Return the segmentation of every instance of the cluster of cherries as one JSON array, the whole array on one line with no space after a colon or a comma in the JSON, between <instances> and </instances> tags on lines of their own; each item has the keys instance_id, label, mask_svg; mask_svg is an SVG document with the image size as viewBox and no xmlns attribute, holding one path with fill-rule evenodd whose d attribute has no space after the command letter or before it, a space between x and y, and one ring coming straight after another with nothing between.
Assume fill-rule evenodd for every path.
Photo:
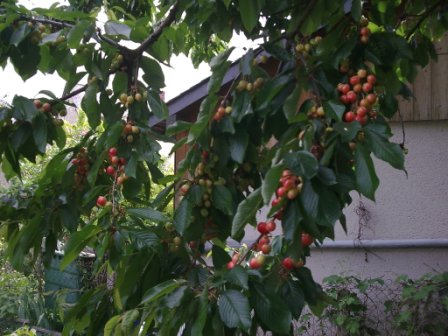
<instances>
[{"instance_id":1,"label":"cluster of cherries","mask_svg":"<svg viewBox=\"0 0 448 336\"><path fill-rule=\"evenodd\" d=\"M315 38L310 39L308 43L299 43L295 46L295 50L298 56L303 56L301 57L307 58L313 50L317 44L319 44L323 37L319 36L313 37Z\"/></svg>"},{"instance_id":2,"label":"cluster of cherries","mask_svg":"<svg viewBox=\"0 0 448 336\"><path fill-rule=\"evenodd\" d=\"M89 162L88 155L86 150L83 146L76 155L75 158L73 158L71 162L75 167L76 165L75 178L75 182L78 187L81 187L83 183L86 179L89 168Z\"/></svg>"},{"instance_id":3,"label":"cluster of cherries","mask_svg":"<svg viewBox=\"0 0 448 336\"><path fill-rule=\"evenodd\" d=\"M215 121L219 121L225 117L226 115L231 114L232 110L233 110L231 106L225 106L225 104L221 104L217 109L213 117L214 122Z\"/></svg>"},{"instance_id":4,"label":"cluster of cherries","mask_svg":"<svg viewBox=\"0 0 448 336\"><path fill-rule=\"evenodd\" d=\"M108 150L109 162L110 163L104 170L106 174L112 177L116 185L122 185L129 177L125 173L125 169L126 159L122 157L117 156L118 152L117 148L113 147ZM107 201L107 198L104 196L99 196L96 203L98 207L103 207L107 206L112 205L110 201Z\"/></svg>"},{"instance_id":5,"label":"cluster of cherries","mask_svg":"<svg viewBox=\"0 0 448 336\"><path fill-rule=\"evenodd\" d=\"M337 88L340 94L340 101L347 106L348 110L344 115L344 121L349 122L357 121L364 125L368 122L369 116L374 119L376 116L376 111L372 108L377 102L378 98L375 92L373 92L374 85L376 84L376 76L368 73L366 69L359 69L356 74L349 77L348 83L338 83Z\"/></svg>"},{"instance_id":6,"label":"cluster of cherries","mask_svg":"<svg viewBox=\"0 0 448 336\"><path fill-rule=\"evenodd\" d=\"M285 199L292 200L296 198L300 193L303 186L303 181L301 177L294 175L290 170L286 169L282 173L281 177L279 181L279 186L276 191L276 198L272 201L271 205L275 207L279 204Z\"/></svg>"},{"instance_id":7,"label":"cluster of cherries","mask_svg":"<svg viewBox=\"0 0 448 336\"><path fill-rule=\"evenodd\" d=\"M43 102L39 99L35 99L33 102L34 106L41 112L42 112L54 115L56 117L65 117L67 114L67 109L63 108L59 110L49 102ZM53 118L53 123L57 126L62 126L64 122L63 120L59 118L55 118L54 120Z\"/></svg>"},{"instance_id":8,"label":"cluster of cherries","mask_svg":"<svg viewBox=\"0 0 448 336\"><path fill-rule=\"evenodd\" d=\"M132 94L128 95L127 93L121 93L119 97L120 102L127 108L134 103L134 101L140 102L141 101L145 98L147 98L145 96L138 92L134 93L136 94Z\"/></svg>"},{"instance_id":9,"label":"cluster of cherries","mask_svg":"<svg viewBox=\"0 0 448 336\"><path fill-rule=\"evenodd\" d=\"M124 127L123 130L123 135L128 143L132 143L134 140L134 136L140 133L140 129L139 127L134 125L130 122L127 122Z\"/></svg>"},{"instance_id":10,"label":"cluster of cherries","mask_svg":"<svg viewBox=\"0 0 448 336\"><path fill-rule=\"evenodd\" d=\"M244 79L240 80L235 88L237 92L244 92L242 91L252 92L252 91L260 89L264 84L265 80L261 77L257 77L254 82L250 82Z\"/></svg>"}]
</instances>

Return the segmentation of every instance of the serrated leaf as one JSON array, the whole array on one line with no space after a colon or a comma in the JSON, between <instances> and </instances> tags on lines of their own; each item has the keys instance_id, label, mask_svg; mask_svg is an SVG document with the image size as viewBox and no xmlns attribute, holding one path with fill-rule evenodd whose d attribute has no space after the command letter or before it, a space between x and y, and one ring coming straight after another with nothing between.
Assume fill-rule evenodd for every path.
<instances>
[{"instance_id":1,"label":"serrated leaf","mask_svg":"<svg viewBox=\"0 0 448 336\"><path fill-rule=\"evenodd\" d=\"M98 89L98 85L96 83L88 85L85 94L81 102L81 106L84 112L86 113L90 127L94 129L99 125L101 120L100 115L98 111L98 103L96 97Z\"/></svg>"},{"instance_id":2,"label":"serrated leaf","mask_svg":"<svg viewBox=\"0 0 448 336\"><path fill-rule=\"evenodd\" d=\"M161 223L165 222L168 220L166 216L162 213L158 211L151 208L129 208L128 210L127 208L127 213L132 216L134 216L152 221L152 222Z\"/></svg>"},{"instance_id":3,"label":"serrated leaf","mask_svg":"<svg viewBox=\"0 0 448 336\"><path fill-rule=\"evenodd\" d=\"M319 166L316 158L310 152L306 151L298 151L293 153L288 153L285 157L284 161L286 165L293 173L306 179L310 179L316 175Z\"/></svg>"},{"instance_id":4,"label":"serrated leaf","mask_svg":"<svg viewBox=\"0 0 448 336\"><path fill-rule=\"evenodd\" d=\"M276 333L288 335L291 327L292 317L291 313L285 303L277 294L269 292L266 288L264 288L259 285L255 285L251 291L253 298L251 297L256 314L261 321L271 330Z\"/></svg>"},{"instance_id":5,"label":"serrated leaf","mask_svg":"<svg viewBox=\"0 0 448 336\"><path fill-rule=\"evenodd\" d=\"M270 168L266 174L262 184L262 195L264 203L267 204L269 203L271 199L279 184L279 181L283 171L283 166L281 165L275 165Z\"/></svg>"},{"instance_id":6,"label":"serrated leaf","mask_svg":"<svg viewBox=\"0 0 448 336\"><path fill-rule=\"evenodd\" d=\"M72 234L69 240L64 248L64 256L60 264L60 269L63 270L72 262L77 258L79 254L86 246L90 240L104 230L104 228L98 226L92 225L86 225L82 230Z\"/></svg>"},{"instance_id":7,"label":"serrated leaf","mask_svg":"<svg viewBox=\"0 0 448 336\"><path fill-rule=\"evenodd\" d=\"M12 103L13 107L13 117L19 120L23 120L31 122L38 114L39 112L31 100L25 97L21 96L15 96L13 99Z\"/></svg>"},{"instance_id":8,"label":"serrated leaf","mask_svg":"<svg viewBox=\"0 0 448 336\"><path fill-rule=\"evenodd\" d=\"M249 278L248 274L245 269L241 266L239 265L235 265L225 276L227 280L231 283L240 287L244 289L248 289L248 282Z\"/></svg>"},{"instance_id":9,"label":"serrated leaf","mask_svg":"<svg viewBox=\"0 0 448 336\"><path fill-rule=\"evenodd\" d=\"M161 283L153 287L147 291L145 293L141 301L141 304L147 304L155 301L169 294L174 291L174 290L180 286L185 283L185 280L180 280L172 279Z\"/></svg>"},{"instance_id":10,"label":"serrated leaf","mask_svg":"<svg viewBox=\"0 0 448 336\"><path fill-rule=\"evenodd\" d=\"M261 189L259 188L253 192L244 200L238 205L237 211L234 217L232 222L232 226L231 235L235 238L239 236L244 229L247 224L253 221L255 217L256 213L262 205L262 200Z\"/></svg>"},{"instance_id":11,"label":"serrated leaf","mask_svg":"<svg viewBox=\"0 0 448 336\"><path fill-rule=\"evenodd\" d=\"M249 303L247 297L238 291L234 290L227 290L220 295L218 299L218 306L219 312L221 319L227 327L232 328L236 328L238 327L246 331L250 328L251 324L251 320Z\"/></svg>"},{"instance_id":12,"label":"serrated leaf","mask_svg":"<svg viewBox=\"0 0 448 336\"><path fill-rule=\"evenodd\" d=\"M258 20L260 12L258 6L258 2L256 1L239 0L239 11L242 22L245 28L248 32L251 32L254 28L258 22Z\"/></svg>"},{"instance_id":13,"label":"serrated leaf","mask_svg":"<svg viewBox=\"0 0 448 336\"><path fill-rule=\"evenodd\" d=\"M249 141L249 137L247 132L245 131L237 131L237 133L232 136L229 140L230 154L231 158L236 162L242 164L244 160L246 151Z\"/></svg>"},{"instance_id":14,"label":"serrated leaf","mask_svg":"<svg viewBox=\"0 0 448 336\"><path fill-rule=\"evenodd\" d=\"M228 188L224 186L218 185L213 188L212 193L212 202L214 207L222 211L224 214L229 215L233 215L234 211L234 208L232 195Z\"/></svg>"},{"instance_id":15,"label":"serrated leaf","mask_svg":"<svg viewBox=\"0 0 448 336\"><path fill-rule=\"evenodd\" d=\"M169 114L169 112L167 106L161 99L159 93L156 92L152 90L148 90L148 102L151 112L161 120L163 120L167 118Z\"/></svg>"},{"instance_id":16,"label":"serrated leaf","mask_svg":"<svg viewBox=\"0 0 448 336\"><path fill-rule=\"evenodd\" d=\"M300 207L299 206L298 201L295 200L291 202L290 201L287 207L283 216L282 222L282 226L285 240L292 241L297 237L299 225L303 217L300 211Z\"/></svg>"},{"instance_id":17,"label":"serrated leaf","mask_svg":"<svg viewBox=\"0 0 448 336\"><path fill-rule=\"evenodd\" d=\"M191 201L187 198L184 198L176 209L174 216L174 221L173 223L177 231L182 235L189 226L191 222L192 211L193 205Z\"/></svg>"},{"instance_id":18,"label":"serrated leaf","mask_svg":"<svg viewBox=\"0 0 448 336\"><path fill-rule=\"evenodd\" d=\"M227 264L231 259L231 258L226 251L222 248L216 245L213 245L212 250L212 258L213 264L216 268L220 268Z\"/></svg>"},{"instance_id":19,"label":"serrated leaf","mask_svg":"<svg viewBox=\"0 0 448 336\"><path fill-rule=\"evenodd\" d=\"M393 167L397 169L404 169L404 156L403 151L398 144L389 142L388 138L383 134L378 133L375 129L366 127L365 132L365 138L366 142L376 157L388 163Z\"/></svg>"},{"instance_id":20,"label":"serrated leaf","mask_svg":"<svg viewBox=\"0 0 448 336\"><path fill-rule=\"evenodd\" d=\"M142 69L144 73L143 76L143 80L153 89L157 91L165 86L165 80L162 68L158 62L147 57L142 57L140 64Z\"/></svg>"},{"instance_id":21,"label":"serrated leaf","mask_svg":"<svg viewBox=\"0 0 448 336\"><path fill-rule=\"evenodd\" d=\"M128 39L129 39L131 32L131 28L127 25L126 24L114 21L108 21L104 26L105 31L107 35L120 36L122 36Z\"/></svg>"},{"instance_id":22,"label":"serrated leaf","mask_svg":"<svg viewBox=\"0 0 448 336\"><path fill-rule=\"evenodd\" d=\"M329 115L331 118L336 120L337 121L342 121L345 110L345 105L332 101L325 101L323 105L325 113Z\"/></svg>"},{"instance_id":23,"label":"serrated leaf","mask_svg":"<svg viewBox=\"0 0 448 336\"><path fill-rule=\"evenodd\" d=\"M358 143L356 147L355 158L355 171L357 187L360 192L371 200L375 200L374 195L377 188L379 184L379 180L376 174L373 162L368 151L362 143Z\"/></svg>"}]
</instances>

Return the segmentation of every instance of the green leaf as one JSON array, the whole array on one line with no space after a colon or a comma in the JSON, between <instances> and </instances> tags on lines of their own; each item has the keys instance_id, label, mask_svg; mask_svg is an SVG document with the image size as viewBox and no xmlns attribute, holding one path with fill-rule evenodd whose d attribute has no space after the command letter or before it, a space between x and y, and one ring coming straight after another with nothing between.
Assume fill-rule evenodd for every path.
<instances>
[{"instance_id":1,"label":"green leaf","mask_svg":"<svg viewBox=\"0 0 448 336\"><path fill-rule=\"evenodd\" d=\"M144 229L140 230L133 230L128 232L129 236L132 238L135 243L137 249L149 248L153 248L153 249L160 245L160 240L158 236L154 233L150 231L147 229Z\"/></svg>"},{"instance_id":2,"label":"green leaf","mask_svg":"<svg viewBox=\"0 0 448 336\"><path fill-rule=\"evenodd\" d=\"M95 237L105 229L99 226L91 225L86 225L82 230L72 234L64 249L64 256L60 264L60 268L61 270L65 269L68 265L76 259L81 251L85 248L90 240Z\"/></svg>"},{"instance_id":3,"label":"green leaf","mask_svg":"<svg viewBox=\"0 0 448 336\"><path fill-rule=\"evenodd\" d=\"M293 153L289 153L286 155L284 160L286 165L293 173L306 179L310 179L316 175L318 170L318 162L316 158L310 152L306 151L298 151Z\"/></svg>"},{"instance_id":4,"label":"green leaf","mask_svg":"<svg viewBox=\"0 0 448 336\"><path fill-rule=\"evenodd\" d=\"M234 207L232 195L228 188L224 186L218 185L213 187L212 194L212 203L214 207L220 210L225 214L231 216L229 215L233 215L234 211Z\"/></svg>"},{"instance_id":5,"label":"green leaf","mask_svg":"<svg viewBox=\"0 0 448 336\"><path fill-rule=\"evenodd\" d=\"M309 181L304 181L300 196L301 201L305 211L308 216L314 219L317 217L319 197L319 195L314 189L311 182Z\"/></svg>"},{"instance_id":6,"label":"green leaf","mask_svg":"<svg viewBox=\"0 0 448 336\"><path fill-rule=\"evenodd\" d=\"M301 88L298 84L293 91L287 98L283 106L283 110L286 118L288 121L292 119L296 114L298 110L298 107L300 96L302 92Z\"/></svg>"},{"instance_id":7,"label":"green leaf","mask_svg":"<svg viewBox=\"0 0 448 336\"><path fill-rule=\"evenodd\" d=\"M244 200L238 205L237 211L234 217L232 222L232 226L231 235L235 238L239 236L244 229L247 223L254 221L256 213L262 204L262 200L261 189L259 188L253 192Z\"/></svg>"},{"instance_id":8,"label":"green leaf","mask_svg":"<svg viewBox=\"0 0 448 336\"><path fill-rule=\"evenodd\" d=\"M241 164L243 163L246 151L249 141L249 137L247 132L245 131L239 131L231 137L229 138L230 152L231 158L236 162Z\"/></svg>"},{"instance_id":9,"label":"green leaf","mask_svg":"<svg viewBox=\"0 0 448 336\"><path fill-rule=\"evenodd\" d=\"M33 123L33 135L34 141L40 153L44 154L46 152L47 138L47 124L46 119L42 114L38 114Z\"/></svg>"},{"instance_id":10,"label":"green leaf","mask_svg":"<svg viewBox=\"0 0 448 336\"><path fill-rule=\"evenodd\" d=\"M158 211L151 208L128 208L127 211L129 215L134 216L152 221L152 222L161 223L165 222L168 220L166 216L162 213Z\"/></svg>"},{"instance_id":11,"label":"green leaf","mask_svg":"<svg viewBox=\"0 0 448 336\"><path fill-rule=\"evenodd\" d=\"M300 211L300 207L299 206L298 201L294 200L294 201L290 202L285 211L282 221L282 226L285 240L292 241L298 236L298 231L299 225L303 217Z\"/></svg>"},{"instance_id":12,"label":"green leaf","mask_svg":"<svg viewBox=\"0 0 448 336\"><path fill-rule=\"evenodd\" d=\"M104 26L105 31L107 35L117 36L121 36L125 38L129 39L131 32L131 28L127 25L119 22L113 21L108 21Z\"/></svg>"},{"instance_id":13,"label":"green leaf","mask_svg":"<svg viewBox=\"0 0 448 336\"><path fill-rule=\"evenodd\" d=\"M180 286L185 283L185 280L180 280L172 279L161 283L153 287L144 293L142 301L141 299L141 304L147 304L155 301L169 294L174 291L174 290Z\"/></svg>"},{"instance_id":14,"label":"green leaf","mask_svg":"<svg viewBox=\"0 0 448 336\"><path fill-rule=\"evenodd\" d=\"M96 83L88 85L85 94L81 102L81 106L87 116L90 127L94 129L99 125L101 120L99 111L98 110L98 103L96 97L98 89L98 85Z\"/></svg>"},{"instance_id":15,"label":"green leaf","mask_svg":"<svg viewBox=\"0 0 448 336\"><path fill-rule=\"evenodd\" d=\"M240 287L244 289L248 289L248 283L249 277L247 272L243 267L239 265L235 265L225 276L227 280L231 283Z\"/></svg>"},{"instance_id":16,"label":"green leaf","mask_svg":"<svg viewBox=\"0 0 448 336\"><path fill-rule=\"evenodd\" d=\"M231 258L225 250L220 247L216 245L213 245L212 250L212 256L213 264L216 268L220 268L227 264L231 259Z\"/></svg>"},{"instance_id":17,"label":"green leaf","mask_svg":"<svg viewBox=\"0 0 448 336\"><path fill-rule=\"evenodd\" d=\"M377 188L379 184L379 180L376 174L373 162L368 151L362 143L358 143L356 147L355 160L355 171L357 187L360 192L371 200L375 200L374 195Z\"/></svg>"},{"instance_id":18,"label":"green leaf","mask_svg":"<svg viewBox=\"0 0 448 336\"><path fill-rule=\"evenodd\" d=\"M337 121L342 121L345 110L345 105L343 105L337 102L331 101L325 101L323 105L325 113L333 119Z\"/></svg>"},{"instance_id":19,"label":"green leaf","mask_svg":"<svg viewBox=\"0 0 448 336\"><path fill-rule=\"evenodd\" d=\"M207 319L207 314L209 305L209 301L208 298L209 292L207 287L205 287L200 297L199 302L199 311L197 315L197 317L192 327L191 331L191 335L203 335L203 330L205 326Z\"/></svg>"},{"instance_id":20,"label":"green leaf","mask_svg":"<svg viewBox=\"0 0 448 336\"><path fill-rule=\"evenodd\" d=\"M256 314L261 321L271 330L276 333L287 335L290 331L292 319L292 315L284 301L276 294L259 285L253 285L251 292L253 298L251 297Z\"/></svg>"},{"instance_id":21,"label":"green leaf","mask_svg":"<svg viewBox=\"0 0 448 336\"><path fill-rule=\"evenodd\" d=\"M264 203L267 204L269 203L271 199L279 184L279 181L283 171L284 167L281 165L275 165L270 168L266 174L262 184L262 195Z\"/></svg>"},{"instance_id":22,"label":"green leaf","mask_svg":"<svg viewBox=\"0 0 448 336\"><path fill-rule=\"evenodd\" d=\"M166 133L166 135L171 136L179 133L185 131L189 130L191 128L192 124L191 122L181 121L177 121L167 126Z\"/></svg>"},{"instance_id":23,"label":"green leaf","mask_svg":"<svg viewBox=\"0 0 448 336\"><path fill-rule=\"evenodd\" d=\"M362 12L362 5L361 0L352 0L351 9L351 14L353 18L356 22L359 22L361 18Z\"/></svg>"},{"instance_id":24,"label":"green leaf","mask_svg":"<svg viewBox=\"0 0 448 336\"><path fill-rule=\"evenodd\" d=\"M31 100L25 97L21 96L15 96L13 99L12 104L14 109L13 110L13 117L19 120L23 120L31 122L39 113L39 112L36 108Z\"/></svg>"},{"instance_id":25,"label":"green leaf","mask_svg":"<svg viewBox=\"0 0 448 336\"><path fill-rule=\"evenodd\" d=\"M11 36L10 40L10 44L15 46L17 47L31 31L31 29L28 25L28 22L24 22L20 27L14 30Z\"/></svg>"},{"instance_id":26,"label":"green leaf","mask_svg":"<svg viewBox=\"0 0 448 336\"><path fill-rule=\"evenodd\" d=\"M124 314L124 315L122 319L121 328L122 331L127 335L132 331L134 324L134 323L140 315L139 310L135 309L132 310L128 311Z\"/></svg>"},{"instance_id":27,"label":"green leaf","mask_svg":"<svg viewBox=\"0 0 448 336\"><path fill-rule=\"evenodd\" d=\"M70 30L67 35L67 43L70 48L77 48L80 44L81 40L91 24L90 21L86 20L82 20L73 27Z\"/></svg>"},{"instance_id":28,"label":"green leaf","mask_svg":"<svg viewBox=\"0 0 448 336\"><path fill-rule=\"evenodd\" d=\"M191 201L186 197L185 197L176 209L174 216L174 222L173 222L176 229L182 235L189 226L191 222L192 211L193 205Z\"/></svg>"},{"instance_id":29,"label":"green leaf","mask_svg":"<svg viewBox=\"0 0 448 336\"><path fill-rule=\"evenodd\" d=\"M388 137L384 134L379 133L377 128L370 127L366 127L364 132L365 134L365 141L377 158L389 163L393 167L397 169L404 169L404 156L403 151L398 144L389 142Z\"/></svg>"},{"instance_id":30,"label":"green leaf","mask_svg":"<svg viewBox=\"0 0 448 336\"><path fill-rule=\"evenodd\" d=\"M341 135L341 139L343 142L347 142L352 140L353 139L354 139L357 134L361 129L361 127L360 123L356 122L349 123L341 122L337 122L333 124L333 126L334 130Z\"/></svg>"},{"instance_id":31,"label":"green leaf","mask_svg":"<svg viewBox=\"0 0 448 336\"><path fill-rule=\"evenodd\" d=\"M238 291L234 290L227 290L220 295L218 299L218 306L219 312L221 319L227 327L232 328L236 328L238 327L246 331L250 328L251 324L251 320L249 303L247 297Z\"/></svg>"},{"instance_id":32,"label":"green leaf","mask_svg":"<svg viewBox=\"0 0 448 336\"><path fill-rule=\"evenodd\" d=\"M113 91L116 92L126 93L128 89L128 77L126 73L121 71L115 74L114 78L112 83Z\"/></svg>"},{"instance_id":33,"label":"green leaf","mask_svg":"<svg viewBox=\"0 0 448 336\"><path fill-rule=\"evenodd\" d=\"M167 106L161 99L159 93L156 92L152 90L148 90L148 103L150 107L151 112L161 120L163 120L167 118L169 114L169 112Z\"/></svg>"},{"instance_id":34,"label":"green leaf","mask_svg":"<svg viewBox=\"0 0 448 336\"><path fill-rule=\"evenodd\" d=\"M104 336L110 336L114 335L112 333L113 331L120 321L121 317L120 315L117 315L108 320L104 328Z\"/></svg>"},{"instance_id":35,"label":"green leaf","mask_svg":"<svg viewBox=\"0 0 448 336\"><path fill-rule=\"evenodd\" d=\"M259 14L260 12L258 6L258 1L252 0L253 1L244 0L240 0L238 1L239 5L239 11L241 19L245 28L248 32L251 32L255 27L258 22Z\"/></svg>"},{"instance_id":36,"label":"green leaf","mask_svg":"<svg viewBox=\"0 0 448 336\"><path fill-rule=\"evenodd\" d=\"M165 80L162 68L158 62L154 60L147 57L142 57L140 64L142 69L144 73L143 75L143 79L153 90L157 91L165 86Z\"/></svg>"}]
</instances>

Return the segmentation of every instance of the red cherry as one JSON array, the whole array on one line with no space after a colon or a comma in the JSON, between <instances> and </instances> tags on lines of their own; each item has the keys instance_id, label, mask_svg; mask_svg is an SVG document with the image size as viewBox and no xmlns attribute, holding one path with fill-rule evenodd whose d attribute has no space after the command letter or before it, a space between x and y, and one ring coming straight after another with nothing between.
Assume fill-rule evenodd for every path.
<instances>
[{"instance_id":1,"label":"red cherry","mask_svg":"<svg viewBox=\"0 0 448 336\"><path fill-rule=\"evenodd\" d=\"M74 165L78 165L79 163L79 159L75 158L73 159L72 159L71 163Z\"/></svg>"},{"instance_id":2,"label":"red cherry","mask_svg":"<svg viewBox=\"0 0 448 336\"><path fill-rule=\"evenodd\" d=\"M350 91L346 94L347 100L349 103L353 103L356 102L357 96L355 92L354 91Z\"/></svg>"},{"instance_id":3,"label":"red cherry","mask_svg":"<svg viewBox=\"0 0 448 336\"><path fill-rule=\"evenodd\" d=\"M344 85L343 83L339 83L337 86L337 90L340 92L342 92Z\"/></svg>"},{"instance_id":4,"label":"red cherry","mask_svg":"<svg viewBox=\"0 0 448 336\"><path fill-rule=\"evenodd\" d=\"M112 166L108 166L106 169L106 173L111 176L113 176L114 175L116 171L114 167Z\"/></svg>"},{"instance_id":5,"label":"red cherry","mask_svg":"<svg viewBox=\"0 0 448 336\"><path fill-rule=\"evenodd\" d=\"M235 264L238 262L240 254L239 256L239 253L235 253L234 255L233 253L232 260Z\"/></svg>"},{"instance_id":6,"label":"red cherry","mask_svg":"<svg viewBox=\"0 0 448 336\"><path fill-rule=\"evenodd\" d=\"M341 87L341 91L343 94L347 94L350 90L350 86L347 84L343 84Z\"/></svg>"},{"instance_id":7,"label":"red cherry","mask_svg":"<svg viewBox=\"0 0 448 336\"><path fill-rule=\"evenodd\" d=\"M260 222L259 224L258 222L257 228L258 232L260 232L262 234L267 234L270 232L267 230L266 223L264 222Z\"/></svg>"},{"instance_id":8,"label":"red cherry","mask_svg":"<svg viewBox=\"0 0 448 336\"><path fill-rule=\"evenodd\" d=\"M344 120L349 123L354 121L356 116L352 111L348 111L344 116Z\"/></svg>"},{"instance_id":9,"label":"red cherry","mask_svg":"<svg viewBox=\"0 0 448 336\"><path fill-rule=\"evenodd\" d=\"M235 262L233 261L229 261L226 266L228 270L233 269L235 265Z\"/></svg>"},{"instance_id":10,"label":"red cherry","mask_svg":"<svg viewBox=\"0 0 448 336\"><path fill-rule=\"evenodd\" d=\"M110 148L108 152L110 157L116 156L118 151L117 152L117 148L113 147L111 148Z\"/></svg>"},{"instance_id":11,"label":"red cherry","mask_svg":"<svg viewBox=\"0 0 448 336\"><path fill-rule=\"evenodd\" d=\"M289 270L293 269L295 265L295 264L294 260L291 257L287 257L283 259L282 262L283 267L284 267Z\"/></svg>"},{"instance_id":12,"label":"red cherry","mask_svg":"<svg viewBox=\"0 0 448 336\"><path fill-rule=\"evenodd\" d=\"M269 244L270 242L270 240L268 236L264 235L259 239L259 244L263 245L265 244Z\"/></svg>"},{"instance_id":13,"label":"red cherry","mask_svg":"<svg viewBox=\"0 0 448 336\"><path fill-rule=\"evenodd\" d=\"M289 190L294 187L295 187L295 183L293 179L291 178L287 179L283 184L283 187L287 190Z\"/></svg>"},{"instance_id":14,"label":"red cherry","mask_svg":"<svg viewBox=\"0 0 448 336\"><path fill-rule=\"evenodd\" d=\"M119 159L119 163L122 165L125 165L126 163L126 159L122 157Z\"/></svg>"},{"instance_id":15,"label":"red cherry","mask_svg":"<svg viewBox=\"0 0 448 336\"><path fill-rule=\"evenodd\" d=\"M310 234L306 233L302 233L301 238L301 243L303 247L306 247L311 245L314 241L314 239Z\"/></svg>"},{"instance_id":16,"label":"red cherry","mask_svg":"<svg viewBox=\"0 0 448 336\"><path fill-rule=\"evenodd\" d=\"M114 156L110 157L110 162L115 165L119 164L120 161L118 157L117 156Z\"/></svg>"},{"instance_id":17,"label":"red cherry","mask_svg":"<svg viewBox=\"0 0 448 336\"><path fill-rule=\"evenodd\" d=\"M274 199L271 203L272 206L274 207L278 205L281 201L281 198L278 198Z\"/></svg>"},{"instance_id":18,"label":"red cherry","mask_svg":"<svg viewBox=\"0 0 448 336\"><path fill-rule=\"evenodd\" d=\"M340 101L344 104L348 104L349 102L349 101L346 95L341 95L340 97Z\"/></svg>"},{"instance_id":19,"label":"red cherry","mask_svg":"<svg viewBox=\"0 0 448 336\"><path fill-rule=\"evenodd\" d=\"M209 152L207 151L203 151L202 154L202 158L204 159L208 159L209 155Z\"/></svg>"},{"instance_id":20,"label":"red cherry","mask_svg":"<svg viewBox=\"0 0 448 336\"><path fill-rule=\"evenodd\" d=\"M359 84L354 85L353 90L354 92L358 93L362 91L363 87L362 85L358 83Z\"/></svg>"},{"instance_id":21,"label":"red cherry","mask_svg":"<svg viewBox=\"0 0 448 336\"><path fill-rule=\"evenodd\" d=\"M358 116L362 117L366 115L368 111L366 107L362 106L359 106L357 110L357 116Z\"/></svg>"},{"instance_id":22,"label":"red cherry","mask_svg":"<svg viewBox=\"0 0 448 336\"><path fill-rule=\"evenodd\" d=\"M263 254L269 254L271 251L271 246L268 244L263 244L260 249Z\"/></svg>"},{"instance_id":23,"label":"red cherry","mask_svg":"<svg viewBox=\"0 0 448 336\"><path fill-rule=\"evenodd\" d=\"M292 175L292 172L290 170L286 169L284 171L283 169L282 176L283 177L288 177Z\"/></svg>"},{"instance_id":24,"label":"red cherry","mask_svg":"<svg viewBox=\"0 0 448 336\"><path fill-rule=\"evenodd\" d=\"M252 269L257 269L261 267L263 265L259 262L258 258L251 258L249 262L249 267Z\"/></svg>"},{"instance_id":25,"label":"red cherry","mask_svg":"<svg viewBox=\"0 0 448 336\"><path fill-rule=\"evenodd\" d=\"M368 75L367 78L367 82L371 84L371 85L375 85L376 81L376 76L371 74L372 75Z\"/></svg>"},{"instance_id":26,"label":"red cherry","mask_svg":"<svg viewBox=\"0 0 448 336\"><path fill-rule=\"evenodd\" d=\"M270 221L266 223L266 230L269 232L273 232L276 228L276 223L274 221Z\"/></svg>"},{"instance_id":27,"label":"red cherry","mask_svg":"<svg viewBox=\"0 0 448 336\"><path fill-rule=\"evenodd\" d=\"M276 190L276 195L279 197L283 197L285 195L286 191L287 190L283 187L281 187Z\"/></svg>"},{"instance_id":28,"label":"red cherry","mask_svg":"<svg viewBox=\"0 0 448 336\"><path fill-rule=\"evenodd\" d=\"M99 196L97 199L96 203L98 207L104 207L106 205L107 201L107 199L103 196Z\"/></svg>"},{"instance_id":29,"label":"red cherry","mask_svg":"<svg viewBox=\"0 0 448 336\"><path fill-rule=\"evenodd\" d=\"M360 29L360 35L362 36L366 36L370 35L370 29L366 27L364 27Z\"/></svg>"},{"instance_id":30,"label":"red cherry","mask_svg":"<svg viewBox=\"0 0 448 336\"><path fill-rule=\"evenodd\" d=\"M367 93L371 92L373 87L372 84L371 84L367 82L368 83L364 83L362 86L362 90L366 93Z\"/></svg>"},{"instance_id":31,"label":"red cherry","mask_svg":"<svg viewBox=\"0 0 448 336\"><path fill-rule=\"evenodd\" d=\"M368 102L368 103L373 105L373 103L374 105L377 99L376 95L371 93L372 94L368 94L366 98L366 99Z\"/></svg>"},{"instance_id":32,"label":"red cherry","mask_svg":"<svg viewBox=\"0 0 448 336\"><path fill-rule=\"evenodd\" d=\"M349 80L350 84L353 86L360 83L360 79L359 76L355 75L353 76L351 76Z\"/></svg>"},{"instance_id":33,"label":"red cherry","mask_svg":"<svg viewBox=\"0 0 448 336\"><path fill-rule=\"evenodd\" d=\"M359 122L360 124L364 126L367 123L368 119L366 115L364 116L356 115L355 120Z\"/></svg>"}]
</instances>

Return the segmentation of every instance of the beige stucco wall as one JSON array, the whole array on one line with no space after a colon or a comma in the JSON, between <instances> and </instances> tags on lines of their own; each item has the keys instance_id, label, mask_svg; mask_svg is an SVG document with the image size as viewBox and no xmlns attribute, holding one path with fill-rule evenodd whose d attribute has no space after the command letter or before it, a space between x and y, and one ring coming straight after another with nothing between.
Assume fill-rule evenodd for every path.
<instances>
[{"instance_id":1,"label":"beige stucco wall","mask_svg":"<svg viewBox=\"0 0 448 336\"><path fill-rule=\"evenodd\" d=\"M382 161L374 160L381 183L376 195L377 202L372 202L353 193L353 204L344 210L348 224L348 236L344 233L338 223L336 229L336 241L356 239L358 235L359 218L355 211L361 200L370 217L360 239L375 240L414 239L448 239L448 121L405 122L406 144L409 152L406 158L407 177L403 171L398 171ZM399 274L407 274L413 277L418 277L428 272L441 271L448 271L448 248L388 249L373 249L369 252L362 249L322 249L315 248L307 263L318 281L328 275L341 273L354 274L362 277L383 276L387 278L394 278ZM392 124L395 142L401 142L402 136L400 123ZM245 240L249 241L256 234L248 231ZM260 220L266 214L261 213Z\"/></svg>"}]
</instances>

